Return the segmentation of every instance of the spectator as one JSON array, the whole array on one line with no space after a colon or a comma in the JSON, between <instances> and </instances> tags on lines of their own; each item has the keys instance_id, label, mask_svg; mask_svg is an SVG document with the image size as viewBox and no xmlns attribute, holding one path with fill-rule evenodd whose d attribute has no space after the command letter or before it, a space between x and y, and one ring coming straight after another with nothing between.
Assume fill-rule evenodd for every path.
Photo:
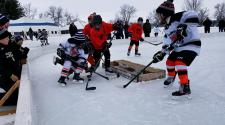
<instances>
[{"instance_id":1,"label":"spectator","mask_svg":"<svg viewBox=\"0 0 225 125\"><path fill-rule=\"evenodd\" d=\"M5 31L0 34L0 87L6 91L7 91L12 87L15 82L19 80L20 71L20 67L19 66L17 62L16 64L16 58L14 54L13 55L13 50L10 44L9 43L9 38L11 34L7 31ZM17 104L18 92L18 88L5 103L4 105L15 105ZM4 93L0 93L0 100L4 95Z\"/></svg>"},{"instance_id":2,"label":"spectator","mask_svg":"<svg viewBox=\"0 0 225 125\"><path fill-rule=\"evenodd\" d=\"M126 21L124 26L123 27L124 29L125 39L128 39L129 35L128 28L129 30L129 25L127 21Z\"/></svg>"},{"instance_id":3,"label":"spectator","mask_svg":"<svg viewBox=\"0 0 225 125\"><path fill-rule=\"evenodd\" d=\"M116 39L124 39L123 30L123 22L121 21L117 21L116 23L118 27L116 31L117 31L116 34Z\"/></svg>"},{"instance_id":4,"label":"spectator","mask_svg":"<svg viewBox=\"0 0 225 125\"><path fill-rule=\"evenodd\" d=\"M34 36L33 32L34 33L31 27L30 26L28 33L29 37L31 38L29 39L33 41L33 34Z\"/></svg>"},{"instance_id":5,"label":"spectator","mask_svg":"<svg viewBox=\"0 0 225 125\"><path fill-rule=\"evenodd\" d=\"M203 23L204 28L205 32L206 33L210 33L210 28L212 24L212 21L207 17L205 21Z\"/></svg>"},{"instance_id":6,"label":"spectator","mask_svg":"<svg viewBox=\"0 0 225 125\"><path fill-rule=\"evenodd\" d=\"M225 19L221 19L218 24L219 30L219 32L225 32Z\"/></svg>"},{"instance_id":7,"label":"spectator","mask_svg":"<svg viewBox=\"0 0 225 125\"><path fill-rule=\"evenodd\" d=\"M146 37L150 37L151 29L151 24L149 22L149 18L148 20L147 18L146 23L144 23L143 28L145 36Z\"/></svg>"}]
</instances>

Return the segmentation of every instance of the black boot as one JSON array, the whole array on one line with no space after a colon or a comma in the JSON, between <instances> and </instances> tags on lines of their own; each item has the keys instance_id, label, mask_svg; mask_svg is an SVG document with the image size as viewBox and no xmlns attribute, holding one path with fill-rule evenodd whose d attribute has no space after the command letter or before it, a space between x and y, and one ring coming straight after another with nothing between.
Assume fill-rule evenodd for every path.
<instances>
[{"instance_id":1,"label":"black boot","mask_svg":"<svg viewBox=\"0 0 225 125\"><path fill-rule=\"evenodd\" d=\"M80 77L80 74L78 73L74 73L73 80L73 82L77 82L82 83L84 82L84 79Z\"/></svg>"},{"instance_id":2,"label":"black boot","mask_svg":"<svg viewBox=\"0 0 225 125\"><path fill-rule=\"evenodd\" d=\"M132 50L128 50L127 55L128 56L130 56L130 51Z\"/></svg>"},{"instance_id":3,"label":"black boot","mask_svg":"<svg viewBox=\"0 0 225 125\"><path fill-rule=\"evenodd\" d=\"M135 50L135 56L141 56L141 54L137 52L139 51L137 50Z\"/></svg>"},{"instance_id":4,"label":"black boot","mask_svg":"<svg viewBox=\"0 0 225 125\"><path fill-rule=\"evenodd\" d=\"M62 75L58 81L58 83L62 86L66 86L67 83L65 81L66 77L63 76Z\"/></svg>"},{"instance_id":5,"label":"black boot","mask_svg":"<svg viewBox=\"0 0 225 125\"><path fill-rule=\"evenodd\" d=\"M189 83L188 84L180 85L179 91L176 91L172 93L172 96L177 96L190 95L191 93L191 92L190 88Z\"/></svg>"}]
</instances>

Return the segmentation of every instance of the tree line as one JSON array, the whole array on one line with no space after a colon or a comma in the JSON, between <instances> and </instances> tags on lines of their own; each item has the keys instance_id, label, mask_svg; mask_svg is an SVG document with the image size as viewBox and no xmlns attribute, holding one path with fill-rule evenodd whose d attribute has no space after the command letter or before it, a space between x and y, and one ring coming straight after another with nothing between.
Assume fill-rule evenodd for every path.
<instances>
[{"instance_id":1,"label":"tree line","mask_svg":"<svg viewBox=\"0 0 225 125\"><path fill-rule=\"evenodd\" d=\"M63 7L49 6L49 7L47 11L38 14L37 9L37 8L32 7L31 3L27 4L23 6L17 1L19 0L1 0L0 3L0 13L4 14L9 15L9 18L14 20L19 18L22 17L27 17L32 19L37 18L41 19L42 18L50 18L58 25L62 26L70 23L74 21L79 20L78 16L76 14L75 16L71 13L62 8ZM193 10L199 13L200 25L209 15L209 9L203 6L203 0L185 0L184 3L183 10ZM125 4L121 6L119 11L116 15L114 20L111 21L115 21L120 20L129 23L132 18L135 17L137 10L134 6L127 4ZM222 19L225 19L225 2L223 2L215 5L215 9L214 16L218 21ZM152 24L158 24L159 22L155 11L151 12L150 12L146 19L149 19Z\"/></svg>"}]
</instances>

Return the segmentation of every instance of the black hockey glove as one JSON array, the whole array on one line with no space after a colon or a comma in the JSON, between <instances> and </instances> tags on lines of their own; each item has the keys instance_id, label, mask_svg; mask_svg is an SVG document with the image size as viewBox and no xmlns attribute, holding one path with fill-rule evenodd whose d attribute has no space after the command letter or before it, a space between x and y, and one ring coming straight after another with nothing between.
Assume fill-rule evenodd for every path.
<instances>
[{"instance_id":1,"label":"black hockey glove","mask_svg":"<svg viewBox=\"0 0 225 125\"><path fill-rule=\"evenodd\" d=\"M62 58L64 59L66 56L66 55L63 49L59 48L57 50L57 55Z\"/></svg>"},{"instance_id":2,"label":"black hockey glove","mask_svg":"<svg viewBox=\"0 0 225 125\"><path fill-rule=\"evenodd\" d=\"M129 32L128 35L130 37L132 37L132 33Z\"/></svg>"},{"instance_id":3,"label":"black hockey glove","mask_svg":"<svg viewBox=\"0 0 225 125\"><path fill-rule=\"evenodd\" d=\"M145 40L142 38L140 38L140 41L143 42Z\"/></svg>"},{"instance_id":4,"label":"black hockey glove","mask_svg":"<svg viewBox=\"0 0 225 125\"><path fill-rule=\"evenodd\" d=\"M104 44L105 48L110 48L112 46L112 42L105 42Z\"/></svg>"},{"instance_id":5,"label":"black hockey glove","mask_svg":"<svg viewBox=\"0 0 225 125\"><path fill-rule=\"evenodd\" d=\"M163 60L166 54L161 51L158 51L155 55L154 53L153 59L153 63L157 63Z\"/></svg>"}]
</instances>

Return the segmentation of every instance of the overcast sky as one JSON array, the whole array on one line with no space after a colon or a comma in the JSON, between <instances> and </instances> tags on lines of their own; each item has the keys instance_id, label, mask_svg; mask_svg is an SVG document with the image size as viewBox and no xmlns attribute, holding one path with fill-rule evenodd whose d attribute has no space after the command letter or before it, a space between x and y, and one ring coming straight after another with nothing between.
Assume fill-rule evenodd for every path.
<instances>
[{"instance_id":1,"label":"overcast sky","mask_svg":"<svg viewBox=\"0 0 225 125\"><path fill-rule=\"evenodd\" d=\"M97 14L101 14L104 20L109 21L110 19L114 19L117 12L118 13L120 9L120 7L124 4L129 4L134 6L137 8L137 12L135 18L133 19L137 20L135 19L140 16L144 18L146 18L149 14L149 12L151 12L161 4L164 0L18 0L20 1L22 5L30 3L33 7L37 8L39 13L47 10L49 6L60 6L66 10L74 15L78 15L81 19L86 20L88 15L93 12L97 12ZM203 2L203 6L209 8L210 12L210 17L213 17L214 9L215 11L214 6L218 3L225 2L225 0L202 0ZM177 12L181 11L185 0L174 0L175 7Z\"/></svg>"}]
</instances>

